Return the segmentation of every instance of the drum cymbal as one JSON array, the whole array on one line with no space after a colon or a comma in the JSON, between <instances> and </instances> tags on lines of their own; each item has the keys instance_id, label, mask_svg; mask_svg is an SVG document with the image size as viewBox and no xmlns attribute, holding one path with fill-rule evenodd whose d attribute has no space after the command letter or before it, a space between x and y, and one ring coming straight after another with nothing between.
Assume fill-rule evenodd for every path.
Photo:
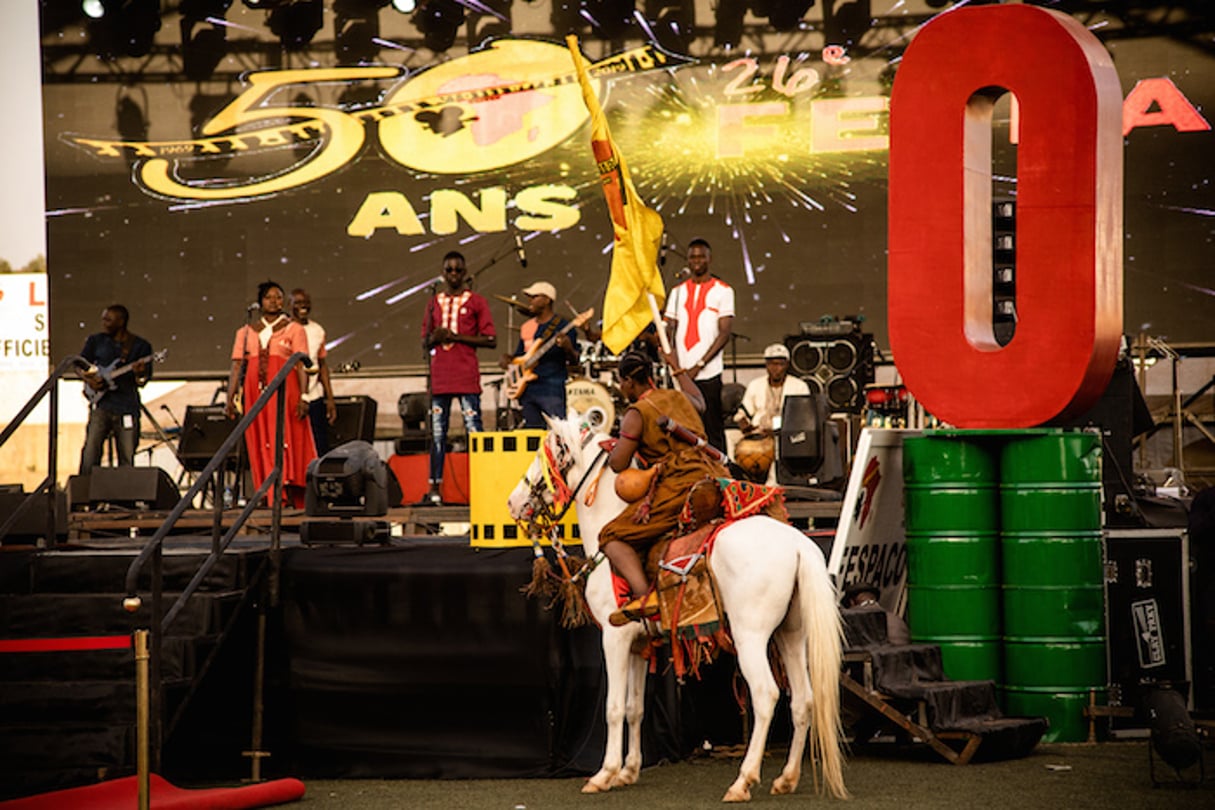
<instances>
[{"instance_id":1,"label":"drum cymbal","mask_svg":"<svg viewBox=\"0 0 1215 810\"><path fill-rule=\"evenodd\" d=\"M508 304L517 308L530 311L530 306L528 302L525 302L513 297L508 297L496 294L493 294L493 297L501 302Z\"/></svg>"}]
</instances>

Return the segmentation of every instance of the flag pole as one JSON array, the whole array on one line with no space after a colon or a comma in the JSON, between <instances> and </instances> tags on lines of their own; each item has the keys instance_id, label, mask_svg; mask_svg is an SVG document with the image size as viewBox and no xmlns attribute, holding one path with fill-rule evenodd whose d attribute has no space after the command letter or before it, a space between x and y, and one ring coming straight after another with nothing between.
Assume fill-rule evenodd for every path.
<instances>
[{"instance_id":1,"label":"flag pole","mask_svg":"<svg viewBox=\"0 0 1215 810\"><path fill-rule=\"evenodd\" d=\"M653 317L660 344L664 353L668 355L671 354L671 347L666 332L665 325L660 314L654 294L647 291L647 296Z\"/></svg>"}]
</instances>

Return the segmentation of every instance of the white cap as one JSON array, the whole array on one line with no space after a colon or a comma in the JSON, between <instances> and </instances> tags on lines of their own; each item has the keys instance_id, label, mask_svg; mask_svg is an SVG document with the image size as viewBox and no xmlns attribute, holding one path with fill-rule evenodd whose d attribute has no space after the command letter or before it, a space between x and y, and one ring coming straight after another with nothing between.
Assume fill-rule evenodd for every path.
<instances>
[{"instance_id":1,"label":"white cap","mask_svg":"<svg viewBox=\"0 0 1215 810\"><path fill-rule=\"evenodd\" d=\"M550 283L542 281L538 281L523 289L523 293L530 296L543 295L549 298L550 300L555 301L557 296L555 287Z\"/></svg>"},{"instance_id":2,"label":"white cap","mask_svg":"<svg viewBox=\"0 0 1215 810\"><path fill-rule=\"evenodd\" d=\"M773 359L782 359L788 361L790 358L790 353L787 347L783 344L775 343L768 346L764 349L763 356L764 360Z\"/></svg>"}]
</instances>

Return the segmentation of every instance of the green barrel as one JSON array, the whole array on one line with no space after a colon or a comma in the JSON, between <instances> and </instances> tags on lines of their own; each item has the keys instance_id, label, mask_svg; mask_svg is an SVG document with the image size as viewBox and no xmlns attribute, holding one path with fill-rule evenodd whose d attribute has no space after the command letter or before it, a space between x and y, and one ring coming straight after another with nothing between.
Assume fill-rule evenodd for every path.
<instances>
[{"instance_id":1,"label":"green barrel","mask_svg":"<svg viewBox=\"0 0 1215 810\"><path fill-rule=\"evenodd\" d=\"M997 473L999 460L989 438L952 430L948 435L934 434L906 438L903 447L906 541L908 558L908 615L913 641L939 645L945 673L955 680L1000 679L1000 557Z\"/></svg>"},{"instance_id":2,"label":"green barrel","mask_svg":"<svg viewBox=\"0 0 1215 810\"><path fill-rule=\"evenodd\" d=\"M1104 594L1101 528L1101 446L1099 436L1090 433L1038 432L1007 440L1000 460L1001 562L1003 574L1004 690L1007 714L1045 715L1052 721L1048 741L1076 741L1086 739L1088 725L1081 714L1092 690L1104 690L1107 681L1104 624Z\"/></svg>"},{"instance_id":3,"label":"green barrel","mask_svg":"<svg viewBox=\"0 0 1215 810\"><path fill-rule=\"evenodd\" d=\"M1083 713L1090 700L1089 690L1061 690L1053 688L1018 687L1005 685L999 690L1004 712L1010 716L1033 716L1046 717L1050 726L1041 741L1046 743L1083 741L1088 739L1089 722ZM1096 704L1105 704L1106 690L1102 688L1097 690L1094 699Z\"/></svg>"}]
</instances>

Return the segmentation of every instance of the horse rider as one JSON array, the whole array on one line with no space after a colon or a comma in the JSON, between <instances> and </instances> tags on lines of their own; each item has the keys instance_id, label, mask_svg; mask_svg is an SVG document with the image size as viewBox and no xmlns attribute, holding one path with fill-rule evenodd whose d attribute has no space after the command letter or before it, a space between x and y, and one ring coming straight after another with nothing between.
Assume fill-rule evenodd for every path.
<instances>
[{"instance_id":1,"label":"horse rider","mask_svg":"<svg viewBox=\"0 0 1215 810\"><path fill-rule=\"evenodd\" d=\"M655 386L652 364L643 354L631 352L620 359L618 370L620 391L630 403L622 418L618 440L609 455L609 465L618 474L629 468L636 454L654 470L649 495L632 503L602 529L599 540L600 546L615 572L628 581L633 599L609 618L615 626L658 615L657 598L645 574L641 554L656 541L677 528L679 516L689 493L695 484L707 478L725 477L729 474L722 464L709 458L701 449L673 436L657 423L665 416L703 439L706 434L700 414L704 407L703 397L686 369L676 368L673 373L680 390L660 389ZM674 367L673 357L665 358Z\"/></svg>"}]
</instances>

